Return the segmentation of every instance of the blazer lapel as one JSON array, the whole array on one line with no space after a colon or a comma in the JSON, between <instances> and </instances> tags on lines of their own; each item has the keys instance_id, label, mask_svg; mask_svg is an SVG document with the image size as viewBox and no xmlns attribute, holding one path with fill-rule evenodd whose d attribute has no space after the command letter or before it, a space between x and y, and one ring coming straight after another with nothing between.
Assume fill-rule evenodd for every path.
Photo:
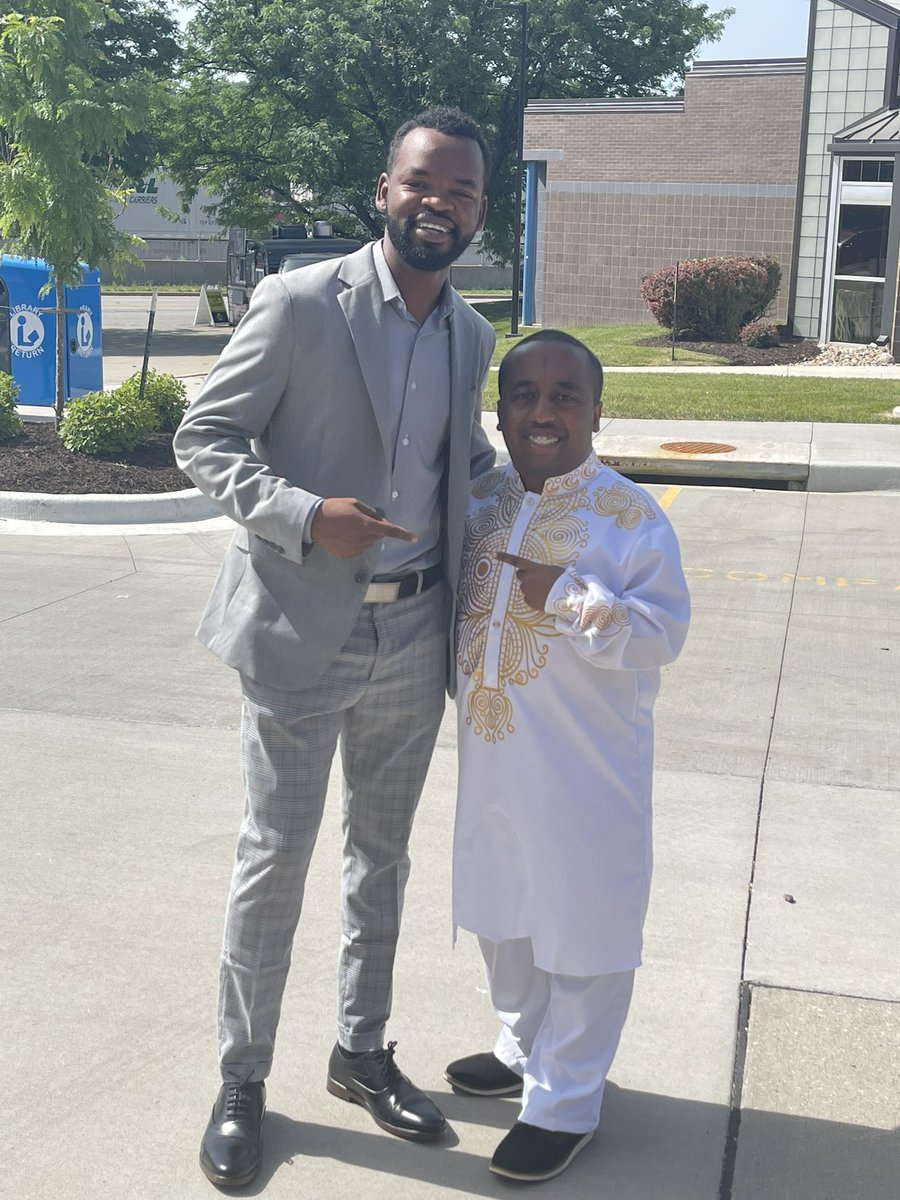
<instances>
[{"instance_id":1,"label":"blazer lapel","mask_svg":"<svg viewBox=\"0 0 900 1200\"><path fill-rule=\"evenodd\" d=\"M468 478L471 434L471 393L473 389L473 356L477 356L477 348L468 336L466 303L454 294L454 310L451 322L450 345L450 427L449 474L451 479Z\"/></svg>"},{"instance_id":2,"label":"blazer lapel","mask_svg":"<svg viewBox=\"0 0 900 1200\"><path fill-rule=\"evenodd\" d=\"M391 427L389 412L387 344L383 323L383 303L370 252L369 258L371 270L359 283L343 275L343 279L351 285L338 294L337 299L347 321L360 367L373 407L389 470L392 464Z\"/></svg>"}]
</instances>

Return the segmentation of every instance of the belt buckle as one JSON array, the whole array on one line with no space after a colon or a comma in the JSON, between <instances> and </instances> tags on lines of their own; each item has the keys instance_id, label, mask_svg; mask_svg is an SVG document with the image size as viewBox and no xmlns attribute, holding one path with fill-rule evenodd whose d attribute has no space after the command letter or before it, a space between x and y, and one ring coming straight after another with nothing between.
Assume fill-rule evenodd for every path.
<instances>
[{"instance_id":1,"label":"belt buckle","mask_svg":"<svg viewBox=\"0 0 900 1200\"><path fill-rule=\"evenodd\" d=\"M363 599L363 603L388 603L396 601L399 597L400 587L400 581L392 581L390 582L370 582Z\"/></svg>"}]
</instances>

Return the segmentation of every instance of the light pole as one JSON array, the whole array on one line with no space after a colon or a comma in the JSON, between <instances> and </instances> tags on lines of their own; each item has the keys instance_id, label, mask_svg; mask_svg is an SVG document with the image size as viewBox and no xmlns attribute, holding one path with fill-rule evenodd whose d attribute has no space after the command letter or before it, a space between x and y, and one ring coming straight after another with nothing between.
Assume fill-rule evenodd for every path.
<instances>
[{"instance_id":1,"label":"light pole","mask_svg":"<svg viewBox=\"0 0 900 1200\"><path fill-rule=\"evenodd\" d=\"M518 11L520 39L518 68L517 143L516 177L514 199L514 236L511 329L507 337L514 338L519 336L520 277L521 261L521 220L524 140L524 122L527 82L527 2L521 1L503 6L509 9Z\"/></svg>"}]
</instances>

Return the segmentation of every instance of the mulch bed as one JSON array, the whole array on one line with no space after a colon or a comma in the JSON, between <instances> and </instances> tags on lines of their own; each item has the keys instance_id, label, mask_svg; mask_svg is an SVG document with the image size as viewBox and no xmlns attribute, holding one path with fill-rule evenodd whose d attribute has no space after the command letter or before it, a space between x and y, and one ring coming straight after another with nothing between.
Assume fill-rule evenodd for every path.
<instances>
[{"instance_id":1,"label":"mulch bed","mask_svg":"<svg viewBox=\"0 0 900 1200\"><path fill-rule=\"evenodd\" d=\"M0 444L0 491L42 492L56 494L136 494L178 491L193 486L176 465L171 445L171 435L158 435L149 443L128 454L99 458L67 450L58 437L53 423L27 424L24 434L9 442ZM679 350L727 357L729 365L754 366L802 362L814 358L818 352L817 342L792 338L773 348L757 349L734 343L676 341L676 365ZM642 344L650 346L669 346L671 340L663 335L646 339Z\"/></svg>"},{"instance_id":2,"label":"mulch bed","mask_svg":"<svg viewBox=\"0 0 900 1200\"><path fill-rule=\"evenodd\" d=\"M676 366L679 351L714 355L726 358L731 366L757 366L778 365L803 362L815 358L819 352L818 343L814 340L795 338L785 340L778 347L764 348L748 347L739 342L731 343L676 340ZM656 347L671 346L671 337L663 335L646 339L639 344Z\"/></svg>"},{"instance_id":3,"label":"mulch bed","mask_svg":"<svg viewBox=\"0 0 900 1200\"><path fill-rule=\"evenodd\" d=\"M58 494L137 494L179 491L194 486L175 464L170 434L156 435L152 441L130 453L101 458L67 450L57 435L53 423L27 423L24 434L7 443L0 443L0 491L35 492Z\"/></svg>"}]
</instances>

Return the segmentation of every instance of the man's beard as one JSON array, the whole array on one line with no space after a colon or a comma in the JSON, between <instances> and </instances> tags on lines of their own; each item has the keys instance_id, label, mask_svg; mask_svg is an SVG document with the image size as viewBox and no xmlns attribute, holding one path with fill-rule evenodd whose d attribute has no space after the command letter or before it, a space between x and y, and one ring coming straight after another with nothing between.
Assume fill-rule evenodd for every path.
<instances>
[{"instance_id":1,"label":"man's beard","mask_svg":"<svg viewBox=\"0 0 900 1200\"><path fill-rule=\"evenodd\" d=\"M456 261L473 240L474 232L466 238L462 238L456 225L450 233L452 244L449 250L440 252L428 244L414 241L410 231L415 227L416 218L409 218L404 223L388 215L386 219L386 230L392 245L400 258L410 267L425 272L435 272L442 271Z\"/></svg>"}]
</instances>

